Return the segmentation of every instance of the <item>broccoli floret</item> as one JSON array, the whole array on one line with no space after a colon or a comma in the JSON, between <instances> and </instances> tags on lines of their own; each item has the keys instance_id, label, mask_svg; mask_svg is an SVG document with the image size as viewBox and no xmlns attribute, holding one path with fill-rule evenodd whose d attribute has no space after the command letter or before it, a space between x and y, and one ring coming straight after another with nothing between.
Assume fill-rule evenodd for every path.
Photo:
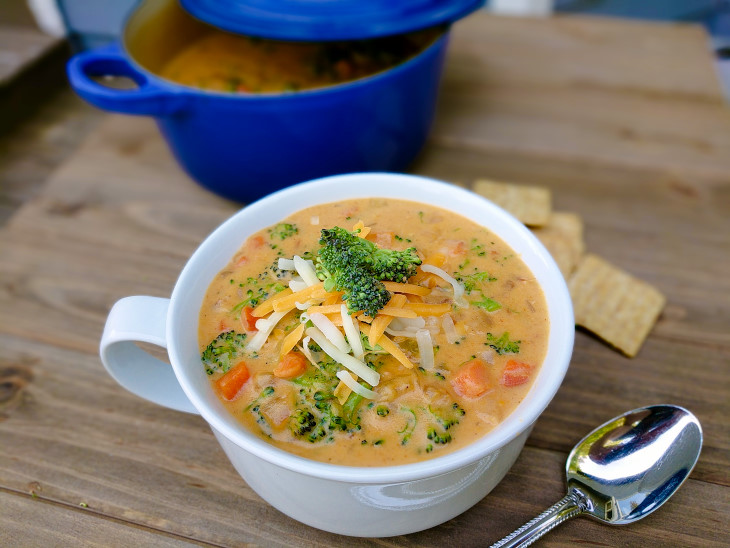
<instances>
[{"instance_id":1,"label":"broccoli floret","mask_svg":"<svg viewBox=\"0 0 730 548\"><path fill-rule=\"evenodd\" d=\"M313 430L317 424L315 417L311 412L300 408L291 416L289 424L292 431L296 436L301 436Z\"/></svg>"},{"instance_id":2,"label":"broccoli floret","mask_svg":"<svg viewBox=\"0 0 730 548\"><path fill-rule=\"evenodd\" d=\"M234 358L236 358L243 349L246 337L246 334L233 331L226 331L217 336L206 348L201 355L201 360L205 367L207 374L211 375L217 371L224 372L228 371L233 363Z\"/></svg>"},{"instance_id":3,"label":"broccoli floret","mask_svg":"<svg viewBox=\"0 0 730 548\"><path fill-rule=\"evenodd\" d=\"M458 405L455 401L452 405L447 407L433 408L429 406L429 410L438 423L444 430L448 430L453 426L459 423L459 419L465 415L465 410Z\"/></svg>"},{"instance_id":4,"label":"broccoli floret","mask_svg":"<svg viewBox=\"0 0 730 548\"><path fill-rule=\"evenodd\" d=\"M507 332L503 333L500 337L497 337L490 332L486 336L487 340L484 344L491 347L493 349L500 355L507 354L515 354L520 352L520 347L521 341L519 340L513 341L509 339L509 333Z\"/></svg>"},{"instance_id":5,"label":"broccoli floret","mask_svg":"<svg viewBox=\"0 0 730 548\"><path fill-rule=\"evenodd\" d=\"M317 259L317 276L324 281L326 290L344 291L343 299L347 302L349 312L363 311L370 316L374 316L390 301L390 295L382 282L386 281L405 282L416 273L418 265L422 262L413 247L400 251L382 249L373 243L340 227L321 230L320 247Z\"/></svg>"},{"instance_id":6,"label":"broccoli floret","mask_svg":"<svg viewBox=\"0 0 730 548\"><path fill-rule=\"evenodd\" d=\"M277 238L284 240L298 233L298 229L296 225L288 223L281 223L268 230L269 234L270 234L272 239Z\"/></svg>"},{"instance_id":7,"label":"broccoli floret","mask_svg":"<svg viewBox=\"0 0 730 548\"><path fill-rule=\"evenodd\" d=\"M406 423L402 430L397 431L399 434L403 434L401 440L401 445L406 445L409 441L418 423L418 419L416 413L412 409L405 407L401 407L400 411L406 416Z\"/></svg>"},{"instance_id":8,"label":"broccoli floret","mask_svg":"<svg viewBox=\"0 0 730 548\"><path fill-rule=\"evenodd\" d=\"M431 440L437 444L446 444L452 441L452 437L448 432L440 433L434 428L432 427L427 430L427 439Z\"/></svg>"}]
</instances>

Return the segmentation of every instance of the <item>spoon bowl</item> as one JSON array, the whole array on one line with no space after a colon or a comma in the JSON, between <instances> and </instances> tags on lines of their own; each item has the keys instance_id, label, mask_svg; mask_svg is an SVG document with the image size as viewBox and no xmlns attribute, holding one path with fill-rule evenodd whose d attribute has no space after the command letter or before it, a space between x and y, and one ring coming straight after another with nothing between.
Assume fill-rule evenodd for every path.
<instances>
[{"instance_id":1,"label":"spoon bowl","mask_svg":"<svg viewBox=\"0 0 730 548\"><path fill-rule=\"evenodd\" d=\"M582 439L571 451L566 464L568 493L564 498L542 514L491 547L498 548L528 546L557 525L577 515L586 514L605 523L620 525L631 523L644 517L660 507L679 487L689 475L698 460L702 444L702 429L696 417L684 408L671 405L656 405L636 409L623 414L603 424Z\"/></svg>"}]
</instances>

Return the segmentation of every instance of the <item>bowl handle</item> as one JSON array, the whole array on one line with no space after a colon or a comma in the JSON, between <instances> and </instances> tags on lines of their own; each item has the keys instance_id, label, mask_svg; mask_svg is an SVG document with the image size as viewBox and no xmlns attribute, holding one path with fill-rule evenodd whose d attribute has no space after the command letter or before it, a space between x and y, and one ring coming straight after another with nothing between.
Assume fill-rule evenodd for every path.
<instances>
[{"instance_id":1,"label":"bowl handle","mask_svg":"<svg viewBox=\"0 0 730 548\"><path fill-rule=\"evenodd\" d=\"M102 109L127 114L157 116L168 116L179 112L185 108L187 101L186 94L165 87L149 79L147 75L133 67L117 42L95 50L80 53L71 58L67 65L67 73L71 87L86 101ZM118 76L130 78L138 85L137 89L117 89L106 86L92 79L93 76Z\"/></svg>"},{"instance_id":2,"label":"bowl handle","mask_svg":"<svg viewBox=\"0 0 730 548\"><path fill-rule=\"evenodd\" d=\"M176 410L192 413L198 413L181 388L170 365L154 357L137 346L137 342L150 343L166 349L166 322L170 299L145 296L134 296L119 300L112 308L107 319L100 345L100 355L103 363L110 375L122 386L139 397Z\"/></svg>"}]
</instances>

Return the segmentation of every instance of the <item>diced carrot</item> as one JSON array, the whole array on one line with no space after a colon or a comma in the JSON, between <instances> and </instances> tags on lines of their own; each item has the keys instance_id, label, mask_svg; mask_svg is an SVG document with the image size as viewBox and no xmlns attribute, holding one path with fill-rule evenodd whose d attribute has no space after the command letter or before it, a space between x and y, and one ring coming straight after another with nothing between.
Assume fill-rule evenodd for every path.
<instances>
[{"instance_id":1,"label":"diced carrot","mask_svg":"<svg viewBox=\"0 0 730 548\"><path fill-rule=\"evenodd\" d=\"M306 371L308 363L307 359L303 354L296 352L289 352L282 357L277 368L273 372L274 375L279 378L293 378L302 374Z\"/></svg>"},{"instance_id":2,"label":"diced carrot","mask_svg":"<svg viewBox=\"0 0 730 548\"><path fill-rule=\"evenodd\" d=\"M388 248L392 247L394 240L394 232L372 232L366 236L366 239L370 241L375 243L379 247L384 248Z\"/></svg>"},{"instance_id":3,"label":"diced carrot","mask_svg":"<svg viewBox=\"0 0 730 548\"><path fill-rule=\"evenodd\" d=\"M248 263L249 261L248 257L246 255L242 255L236 259L234 263L236 267L239 267L244 265Z\"/></svg>"},{"instance_id":4,"label":"diced carrot","mask_svg":"<svg viewBox=\"0 0 730 548\"><path fill-rule=\"evenodd\" d=\"M480 359L475 358L463 365L452 380L452 385L458 394L466 397L475 398L485 394L490 388L487 363Z\"/></svg>"},{"instance_id":5,"label":"diced carrot","mask_svg":"<svg viewBox=\"0 0 730 548\"><path fill-rule=\"evenodd\" d=\"M253 249L258 249L264 246L265 242L265 238L261 235L257 235L250 238L250 244Z\"/></svg>"},{"instance_id":6,"label":"diced carrot","mask_svg":"<svg viewBox=\"0 0 730 548\"><path fill-rule=\"evenodd\" d=\"M423 264L429 264L433 265L437 267L442 267L445 263L446 257L440 253L436 253L424 259Z\"/></svg>"},{"instance_id":7,"label":"diced carrot","mask_svg":"<svg viewBox=\"0 0 730 548\"><path fill-rule=\"evenodd\" d=\"M250 376L249 370L244 362L241 362L221 377L215 383L220 393L225 399L230 400L235 397L249 378Z\"/></svg>"},{"instance_id":8,"label":"diced carrot","mask_svg":"<svg viewBox=\"0 0 730 548\"><path fill-rule=\"evenodd\" d=\"M501 384L507 387L511 387L521 385L525 383L529 380L532 369L532 365L514 360L509 360L505 367L502 375Z\"/></svg>"},{"instance_id":9,"label":"diced carrot","mask_svg":"<svg viewBox=\"0 0 730 548\"><path fill-rule=\"evenodd\" d=\"M453 257L460 257L466 254L467 250L466 242L462 240L447 240L442 250L444 251L446 255Z\"/></svg>"},{"instance_id":10,"label":"diced carrot","mask_svg":"<svg viewBox=\"0 0 730 548\"><path fill-rule=\"evenodd\" d=\"M354 70L350 62L345 59L341 59L334 64L334 69L338 76L342 79L347 79L352 77Z\"/></svg>"},{"instance_id":11,"label":"diced carrot","mask_svg":"<svg viewBox=\"0 0 730 548\"><path fill-rule=\"evenodd\" d=\"M245 331L250 332L257 331L256 322L259 318L253 315L253 308L248 306L242 309L241 314L241 320L242 326Z\"/></svg>"},{"instance_id":12,"label":"diced carrot","mask_svg":"<svg viewBox=\"0 0 730 548\"><path fill-rule=\"evenodd\" d=\"M221 319L219 323L219 332L221 333L226 332L231 330L231 326L230 325L226 319Z\"/></svg>"}]
</instances>

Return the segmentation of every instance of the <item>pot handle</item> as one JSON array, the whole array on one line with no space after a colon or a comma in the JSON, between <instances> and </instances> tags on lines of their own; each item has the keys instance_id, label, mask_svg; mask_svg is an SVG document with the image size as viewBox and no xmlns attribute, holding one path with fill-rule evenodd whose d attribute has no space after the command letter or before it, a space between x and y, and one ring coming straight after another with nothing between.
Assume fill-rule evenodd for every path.
<instances>
[{"instance_id":1,"label":"pot handle","mask_svg":"<svg viewBox=\"0 0 730 548\"><path fill-rule=\"evenodd\" d=\"M168 408L191 413L198 413L181 388L170 365L154 357L135 344L137 342L151 343L166 349L166 322L170 299L145 296L134 296L119 300L112 308L107 319L100 345L101 360L109 373L120 385L139 397Z\"/></svg>"},{"instance_id":2,"label":"pot handle","mask_svg":"<svg viewBox=\"0 0 730 548\"><path fill-rule=\"evenodd\" d=\"M117 42L95 50L80 53L72 57L67 65L67 73L71 87L86 101L101 109L128 114L156 116L162 117L174 114L182 110L186 103L186 95L164 87L149 79L147 75L133 67ZM106 86L92 79L93 76L118 76L130 78L138 85L137 89L117 89Z\"/></svg>"}]
</instances>

